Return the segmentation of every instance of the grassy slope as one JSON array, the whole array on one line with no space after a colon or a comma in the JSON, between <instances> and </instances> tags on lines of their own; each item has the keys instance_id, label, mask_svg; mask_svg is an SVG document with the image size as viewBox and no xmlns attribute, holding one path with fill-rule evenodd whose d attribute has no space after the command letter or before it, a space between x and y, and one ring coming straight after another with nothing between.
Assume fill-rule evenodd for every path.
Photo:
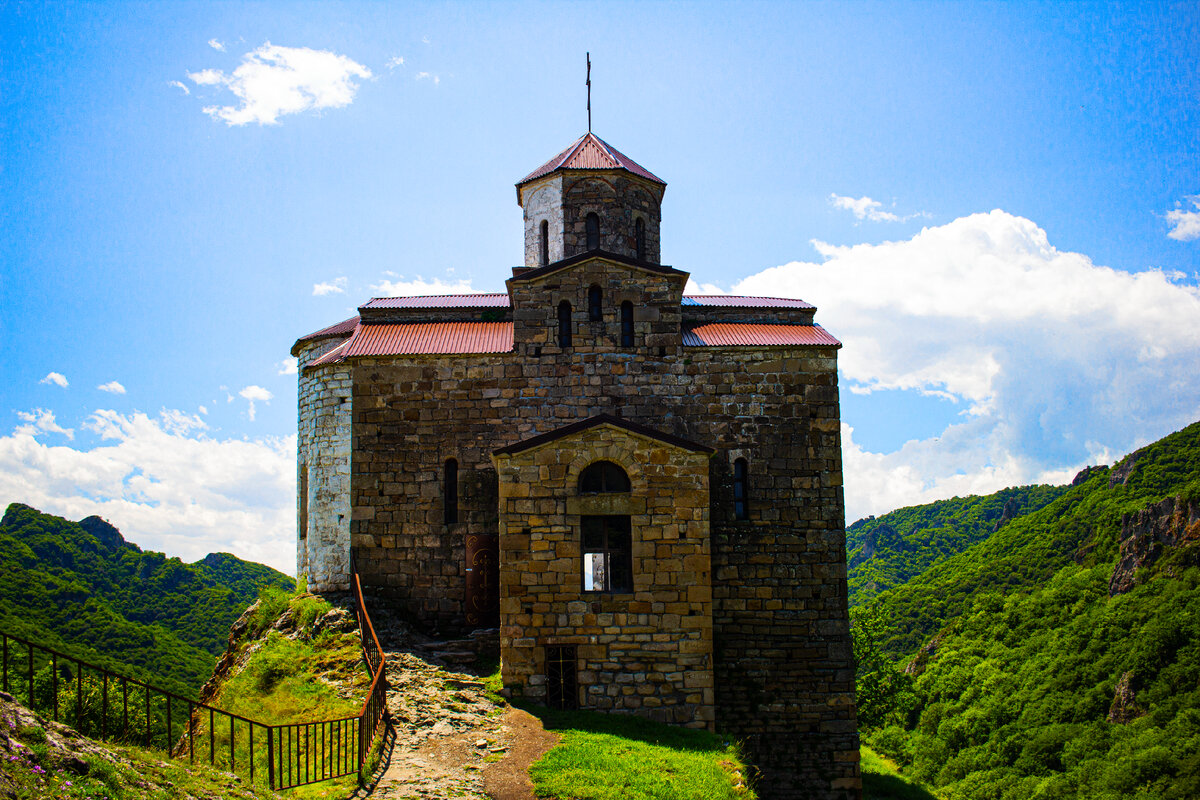
<instances>
[{"instance_id":1,"label":"grassy slope","mask_svg":"<svg viewBox=\"0 0 1200 800\"><path fill-rule=\"evenodd\" d=\"M264 586L292 586L293 579L263 565L246 562L227 554L213 554L191 565L124 541L116 529L94 516L76 523L13 503L0 521L0 568L6 579L0 582L0 629L185 694L195 694L211 672L216 657L223 650L230 626Z\"/></svg>"},{"instance_id":2,"label":"grassy slope","mask_svg":"<svg viewBox=\"0 0 1200 800\"><path fill-rule=\"evenodd\" d=\"M1168 571L1162 564L1128 594L1109 599L1106 585L1117 554L1121 516L1172 495L1200 496L1200 427L1197 423L1145 449L1126 484L1109 487L1107 473L1099 473L1039 511L1017 519L986 540L879 597L873 603L895 627L888 644L896 653L911 653L934 632L940 631L933 654L925 654L916 686L919 704L905 724L873 733L868 742L908 766L914 775L950 798L1180 798L1200 795L1200 681L1200 573L1183 559ZM1106 722L1115 686L1125 672L1131 673L1140 717L1125 725Z\"/></svg>"}]
</instances>

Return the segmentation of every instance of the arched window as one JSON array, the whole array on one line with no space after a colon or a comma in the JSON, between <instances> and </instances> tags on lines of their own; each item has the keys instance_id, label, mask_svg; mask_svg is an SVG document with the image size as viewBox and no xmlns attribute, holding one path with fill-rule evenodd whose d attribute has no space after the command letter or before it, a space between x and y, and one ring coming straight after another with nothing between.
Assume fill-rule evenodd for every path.
<instances>
[{"instance_id":1,"label":"arched window","mask_svg":"<svg viewBox=\"0 0 1200 800\"><path fill-rule=\"evenodd\" d=\"M623 301L620 308L621 330L621 347L632 347L634 342L633 307L631 301Z\"/></svg>"},{"instance_id":2,"label":"arched window","mask_svg":"<svg viewBox=\"0 0 1200 800\"><path fill-rule=\"evenodd\" d=\"M636 255L639 260L646 261L645 246L645 228L644 221L640 217L636 219L635 228L635 235Z\"/></svg>"},{"instance_id":3,"label":"arched window","mask_svg":"<svg viewBox=\"0 0 1200 800\"><path fill-rule=\"evenodd\" d=\"M543 220L540 225L540 266L546 266L549 262L549 243L548 239L549 233L547 220Z\"/></svg>"},{"instance_id":4,"label":"arched window","mask_svg":"<svg viewBox=\"0 0 1200 800\"><path fill-rule=\"evenodd\" d=\"M558 307L558 343L560 348L566 348L571 346L572 332L571 318L572 312L570 301L563 300Z\"/></svg>"},{"instance_id":5,"label":"arched window","mask_svg":"<svg viewBox=\"0 0 1200 800\"><path fill-rule=\"evenodd\" d=\"M599 218L597 214L593 213L589 213L586 217L586 249L590 251L599 249L600 245L600 237Z\"/></svg>"},{"instance_id":6,"label":"arched window","mask_svg":"<svg viewBox=\"0 0 1200 800\"><path fill-rule=\"evenodd\" d=\"M451 458L446 461L444 467L444 487L443 491L444 513L444 522L448 525L458 523L458 465L456 459Z\"/></svg>"},{"instance_id":7,"label":"arched window","mask_svg":"<svg viewBox=\"0 0 1200 800\"><path fill-rule=\"evenodd\" d=\"M589 320L596 322L602 321L602 291L599 286L593 285L588 289L588 312Z\"/></svg>"},{"instance_id":8,"label":"arched window","mask_svg":"<svg viewBox=\"0 0 1200 800\"><path fill-rule=\"evenodd\" d=\"M580 494L605 493L622 493L631 491L631 483L625 471L618 465L610 461L598 461L585 468L580 474L578 488Z\"/></svg>"},{"instance_id":9,"label":"arched window","mask_svg":"<svg viewBox=\"0 0 1200 800\"><path fill-rule=\"evenodd\" d=\"M737 520L749 520L748 501L748 470L746 458L739 458L734 463L734 479L733 483L734 493L734 515Z\"/></svg>"}]
</instances>

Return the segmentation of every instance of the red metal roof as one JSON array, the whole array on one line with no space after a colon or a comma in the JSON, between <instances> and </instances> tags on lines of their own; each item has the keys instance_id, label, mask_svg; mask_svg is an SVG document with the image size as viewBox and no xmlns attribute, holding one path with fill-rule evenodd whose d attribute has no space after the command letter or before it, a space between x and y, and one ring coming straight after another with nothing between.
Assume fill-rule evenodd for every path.
<instances>
[{"instance_id":1,"label":"red metal roof","mask_svg":"<svg viewBox=\"0 0 1200 800\"><path fill-rule=\"evenodd\" d=\"M593 133L589 132L573 143L567 148L517 183L517 187L559 169L624 169L651 181L666 185L665 182L603 141Z\"/></svg>"},{"instance_id":2,"label":"red metal roof","mask_svg":"<svg viewBox=\"0 0 1200 800\"><path fill-rule=\"evenodd\" d=\"M473 354L510 352L513 347L513 322L435 322L430 323L378 324L360 325L350 339L343 345L314 362L312 367L358 356L380 356L422 354Z\"/></svg>"},{"instance_id":3,"label":"red metal roof","mask_svg":"<svg viewBox=\"0 0 1200 800\"><path fill-rule=\"evenodd\" d=\"M750 324L745 323L712 323L685 330L683 334L683 345L690 347L815 345L841 346L839 341L818 325Z\"/></svg>"},{"instance_id":4,"label":"red metal roof","mask_svg":"<svg viewBox=\"0 0 1200 800\"><path fill-rule=\"evenodd\" d=\"M721 295L684 295L682 305L687 305L721 307L750 307L815 309L813 305L798 299Z\"/></svg>"},{"instance_id":5,"label":"red metal roof","mask_svg":"<svg viewBox=\"0 0 1200 800\"><path fill-rule=\"evenodd\" d=\"M302 337L297 341L305 341L351 334L359 322L359 317L356 316L343 321Z\"/></svg>"},{"instance_id":6,"label":"red metal roof","mask_svg":"<svg viewBox=\"0 0 1200 800\"><path fill-rule=\"evenodd\" d=\"M509 307L509 298L507 293L471 293L473 294L373 298L360 308L372 309L379 308L481 308Z\"/></svg>"}]
</instances>

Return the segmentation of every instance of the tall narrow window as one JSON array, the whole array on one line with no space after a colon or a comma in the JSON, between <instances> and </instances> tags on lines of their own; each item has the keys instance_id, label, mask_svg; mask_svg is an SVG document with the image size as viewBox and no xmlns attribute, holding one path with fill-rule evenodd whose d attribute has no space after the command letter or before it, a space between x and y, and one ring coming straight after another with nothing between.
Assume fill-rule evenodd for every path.
<instances>
[{"instance_id":1,"label":"tall narrow window","mask_svg":"<svg viewBox=\"0 0 1200 800\"><path fill-rule=\"evenodd\" d=\"M748 503L748 479L747 460L739 457L734 463L734 515L737 520L749 520Z\"/></svg>"},{"instance_id":2,"label":"tall narrow window","mask_svg":"<svg viewBox=\"0 0 1200 800\"><path fill-rule=\"evenodd\" d=\"M590 251L599 249L600 245L600 239L599 218L597 214L593 213L589 213L586 217L586 249Z\"/></svg>"},{"instance_id":3,"label":"tall narrow window","mask_svg":"<svg viewBox=\"0 0 1200 800\"><path fill-rule=\"evenodd\" d=\"M633 591L632 570L631 519L629 515L586 515L581 517L583 563L582 586L585 592L629 593Z\"/></svg>"},{"instance_id":4,"label":"tall narrow window","mask_svg":"<svg viewBox=\"0 0 1200 800\"><path fill-rule=\"evenodd\" d=\"M444 489L443 493L444 509L444 522L448 525L458 523L458 465L456 459L451 458L445 462L444 471Z\"/></svg>"},{"instance_id":5,"label":"tall narrow window","mask_svg":"<svg viewBox=\"0 0 1200 800\"><path fill-rule=\"evenodd\" d=\"M547 704L552 708L563 710L572 710L578 708L577 671L577 656L576 647L572 645L546 647L546 672Z\"/></svg>"},{"instance_id":6,"label":"tall narrow window","mask_svg":"<svg viewBox=\"0 0 1200 800\"><path fill-rule=\"evenodd\" d=\"M546 266L549 262L548 220L543 220L540 225L540 266Z\"/></svg>"},{"instance_id":7,"label":"tall narrow window","mask_svg":"<svg viewBox=\"0 0 1200 800\"><path fill-rule=\"evenodd\" d=\"M634 341L633 307L631 301L624 301L621 305L620 309L621 329L621 347L633 347Z\"/></svg>"},{"instance_id":8,"label":"tall narrow window","mask_svg":"<svg viewBox=\"0 0 1200 800\"><path fill-rule=\"evenodd\" d=\"M602 291L599 286L593 285L588 289L588 312L589 320L596 322L602 321Z\"/></svg>"},{"instance_id":9,"label":"tall narrow window","mask_svg":"<svg viewBox=\"0 0 1200 800\"><path fill-rule=\"evenodd\" d=\"M299 470L300 474L300 484L298 493L299 505L299 537L303 539L307 537L308 517L308 470L306 462L301 461Z\"/></svg>"},{"instance_id":10,"label":"tall narrow window","mask_svg":"<svg viewBox=\"0 0 1200 800\"><path fill-rule=\"evenodd\" d=\"M570 347L572 343L572 327L571 322L572 310L571 305L568 301L564 300L558 305L558 341L559 347L564 348Z\"/></svg>"},{"instance_id":11,"label":"tall narrow window","mask_svg":"<svg viewBox=\"0 0 1200 800\"><path fill-rule=\"evenodd\" d=\"M640 217L636 219L635 228L635 237L636 255L639 260L646 261L645 248L645 229L644 222Z\"/></svg>"}]
</instances>

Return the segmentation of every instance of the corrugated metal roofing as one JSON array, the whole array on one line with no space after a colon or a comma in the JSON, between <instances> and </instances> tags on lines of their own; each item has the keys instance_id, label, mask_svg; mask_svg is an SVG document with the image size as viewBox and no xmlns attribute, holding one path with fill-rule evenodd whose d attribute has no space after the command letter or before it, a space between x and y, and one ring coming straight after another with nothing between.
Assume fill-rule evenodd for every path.
<instances>
[{"instance_id":1,"label":"corrugated metal roofing","mask_svg":"<svg viewBox=\"0 0 1200 800\"><path fill-rule=\"evenodd\" d=\"M343 321L302 337L298 341L305 341L351 334L359 322L360 317L356 316Z\"/></svg>"},{"instance_id":2,"label":"corrugated metal roofing","mask_svg":"<svg viewBox=\"0 0 1200 800\"><path fill-rule=\"evenodd\" d=\"M373 298L362 307L367 309L384 308L498 308L509 307L509 298L507 293L474 293L472 294Z\"/></svg>"},{"instance_id":3,"label":"corrugated metal roofing","mask_svg":"<svg viewBox=\"0 0 1200 800\"><path fill-rule=\"evenodd\" d=\"M348 339L325 353L319 358L309 363L307 367L314 367L341 361L346 348L349 343L350 339Z\"/></svg>"},{"instance_id":4,"label":"corrugated metal roofing","mask_svg":"<svg viewBox=\"0 0 1200 800\"><path fill-rule=\"evenodd\" d=\"M360 325L334 358L324 357L314 365L357 356L377 356L423 354L473 354L510 352L513 347L513 324L509 322L436 322L430 323L378 324Z\"/></svg>"},{"instance_id":5,"label":"corrugated metal roofing","mask_svg":"<svg viewBox=\"0 0 1200 800\"><path fill-rule=\"evenodd\" d=\"M721 307L753 307L814 309L814 306L802 300L796 299L724 295L684 295L682 305Z\"/></svg>"},{"instance_id":6,"label":"corrugated metal roofing","mask_svg":"<svg viewBox=\"0 0 1200 800\"><path fill-rule=\"evenodd\" d=\"M744 323L712 323L685 330L683 334L683 345L689 347L756 346L819 345L841 346L839 341L818 325L750 324Z\"/></svg>"},{"instance_id":7,"label":"corrugated metal roofing","mask_svg":"<svg viewBox=\"0 0 1200 800\"><path fill-rule=\"evenodd\" d=\"M665 182L590 132L589 132L517 183L518 186L559 169L624 169L649 180L665 185Z\"/></svg>"}]
</instances>

